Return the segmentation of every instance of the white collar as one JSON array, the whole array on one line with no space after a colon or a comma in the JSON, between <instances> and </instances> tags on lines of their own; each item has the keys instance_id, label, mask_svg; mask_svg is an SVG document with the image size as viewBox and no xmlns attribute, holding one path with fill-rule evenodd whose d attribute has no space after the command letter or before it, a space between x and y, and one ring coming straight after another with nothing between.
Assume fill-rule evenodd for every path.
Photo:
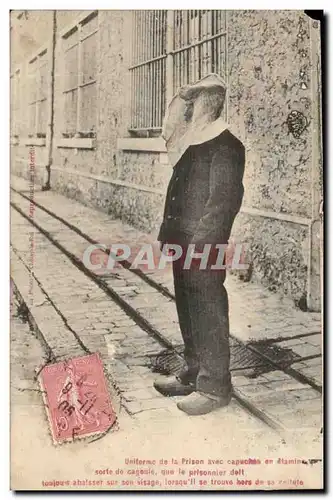
<instances>
[{"instance_id":1,"label":"white collar","mask_svg":"<svg viewBox=\"0 0 333 500\"><path fill-rule=\"evenodd\" d=\"M202 144L211 140L223 133L223 132L229 128L229 126L222 118L218 118L218 119L211 123L206 125L201 129L195 131L190 129L178 140L176 144L170 145L170 141L166 141L166 147L168 154L169 161L173 167L175 166L187 150L191 145L197 145Z\"/></svg>"}]
</instances>

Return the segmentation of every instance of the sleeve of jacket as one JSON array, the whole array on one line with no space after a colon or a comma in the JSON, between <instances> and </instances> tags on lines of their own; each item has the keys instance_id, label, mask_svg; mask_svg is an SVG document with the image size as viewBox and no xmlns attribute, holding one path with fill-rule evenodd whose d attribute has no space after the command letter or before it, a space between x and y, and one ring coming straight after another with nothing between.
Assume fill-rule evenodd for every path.
<instances>
[{"instance_id":1,"label":"sleeve of jacket","mask_svg":"<svg viewBox=\"0 0 333 500\"><path fill-rule=\"evenodd\" d=\"M228 133L226 138L213 155L210 167L209 190L209 197L205 205L204 212L202 217L199 222L193 237L192 242L199 246L208 243L227 243L229 238L233 222L241 206L244 192L243 183L242 184L245 164L245 150L243 144L237 139L232 134Z\"/></svg>"}]
</instances>

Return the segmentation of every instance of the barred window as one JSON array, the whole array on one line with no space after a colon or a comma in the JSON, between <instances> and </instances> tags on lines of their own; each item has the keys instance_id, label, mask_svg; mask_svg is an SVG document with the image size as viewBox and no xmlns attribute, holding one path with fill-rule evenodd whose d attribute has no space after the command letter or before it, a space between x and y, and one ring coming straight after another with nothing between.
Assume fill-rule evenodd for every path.
<instances>
[{"instance_id":1,"label":"barred window","mask_svg":"<svg viewBox=\"0 0 333 500\"><path fill-rule=\"evenodd\" d=\"M165 91L166 81L165 77L166 69L166 43L167 15L166 11L134 11L134 30L132 54L133 54L133 65L130 69L132 74L132 129L140 129L159 130L165 109Z\"/></svg>"},{"instance_id":2,"label":"barred window","mask_svg":"<svg viewBox=\"0 0 333 500\"><path fill-rule=\"evenodd\" d=\"M146 135L152 136L160 133L167 102L181 85L192 83L210 73L216 73L226 78L227 51L226 46L226 11L218 10L176 10L172 11L152 10L133 12L133 36L131 76L132 97L131 102L131 120L130 131L137 135L142 132Z\"/></svg>"},{"instance_id":3,"label":"barred window","mask_svg":"<svg viewBox=\"0 0 333 500\"><path fill-rule=\"evenodd\" d=\"M28 111L28 121L29 137L37 137L46 138L48 119L47 96L48 92L48 79L49 75L48 70L48 54L46 49L29 62L28 73L29 80Z\"/></svg>"},{"instance_id":4,"label":"barred window","mask_svg":"<svg viewBox=\"0 0 333 500\"><path fill-rule=\"evenodd\" d=\"M20 112L21 98L20 75L20 70L16 70L10 77L11 104L10 109L11 107L11 136L16 138L19 137L21 126L20 127L21 117Z\"/></svg>"},{"instance_id":5,"label":"barred window","mask_svg":"<svg viewBox=\"0 0 333 500\"><path fill-rule=\"evenodd\" d=\"M64 86L63 90L64 118L64 122L63 137L95 137L96 133L97 101L96 85L97 73L97 52L98 14L96 10L86 17L63 36L64 66Z\"/></svg>"}]
</instances>

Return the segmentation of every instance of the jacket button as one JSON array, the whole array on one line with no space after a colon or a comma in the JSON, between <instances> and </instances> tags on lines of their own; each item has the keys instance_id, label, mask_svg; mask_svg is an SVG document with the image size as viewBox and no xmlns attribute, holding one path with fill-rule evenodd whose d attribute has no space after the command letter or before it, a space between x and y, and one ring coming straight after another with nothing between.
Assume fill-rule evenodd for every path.
<instances>
[{"instance_id":1,"label":"jacket button","mask_svg":"<svg viewBox=\"0 0 333 500\"><path fill-rule=\"evenodd\" d=\"M178 175L175 179L175 181L178 181L179 179Z\"/></svg>"},{"instance_id":2,"label":"jacket button","mask_svg":"<svg viewBox=\"0 0 333 500\"><path fill-rule=\"evenodd\" d=\"M170 214L169 216L168 214L167 219L172 219L173 218Z\"/></svg>"},{"instance_id":3,"label":"jacket button","mask_svg":"<svg viewBox=\"0 0 333 500\"><path fill-rule=\"evenodd\" d=\"M175 196L170 199L173 201L177 198Z\"/></svg>"}]
</instances>

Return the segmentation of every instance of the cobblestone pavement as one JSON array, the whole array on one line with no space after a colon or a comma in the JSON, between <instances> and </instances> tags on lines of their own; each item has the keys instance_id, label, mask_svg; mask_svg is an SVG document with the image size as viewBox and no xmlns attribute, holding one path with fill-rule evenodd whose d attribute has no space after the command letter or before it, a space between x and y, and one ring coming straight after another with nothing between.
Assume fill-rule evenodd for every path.
<instances>
[{"instance_id":1,"label":"cobblestone pavement","mask_svg":"<svg viewBox=\"0 0 333 500\"><path fill-rule=\"evenodd\" d=\"M127 457L151 458L190 457L194 459L221 458L232 447L235 457L256 457L267 456L289 458L309 456L309 443L303 443L303 447L295 447L284 444L259 424L253 421L232 404L231 411L220 412L201 418L183 418L175 412L166 414L156 409L142 411L140 419L134 419L120 410L120 425L118 431L94 442L80 441L56 448L52 443L40 388L35 379L35 368L47 362L49 354L27 322L26 311L12 295L11 321L11 488L15 490L44 489L41 481L81 479L82 483L87 479L95 479L95 469L100 469L121 467ZM320 451L320 444L311 440L311 456L316 457ZM139 381L138 377L133 376L128 381L132 390ZM298 477L298 472L291 467L287 469L291 477ZM96 489L116 489L105 484Z\"/></svg>"},{"instance_id":2,"label":"cobblestone pavement","mask_svg":"<svg viewBox=\"0 0 333 500\"><path fill-rule=\"evenodd\" d=\"M44 235L15 210L12 210L12 251L11 274L17 288L28 306L36 327L57 359L67 358L97 351L101 353L106 369L115 382L110 389L115 399L120 390L119 413L143 425L145 422L192 421L177 409L174 399L163 398L151 387L156 374L152 373L148 363L161 349L161 345L144 331L107 293L109 286L134 309L176 345L181 343L174 302L151 287L138 276L123 268L118 269L104 280L106 290L102 288L74 264L81 261L83 253L89 243L84 238L37 207L32 217L56 242L67 249L72 259L67 256ZM244 341L277 340L281 349L288 349L301 360L291 366L318 383L322 384L320 314L301 312L287 299L268 292L261 285L241 282L236 276L228 276L227 287L230 299L231 334ZM246 372L234 373L233 382L239 391L287 429L310 432L317 441L321 427L321 395L311 387L276 369L250 379ZM34 200L75 226L91 238L102 243L121 242L134 243L149 237L102 213L52 192L34 192ZM197 425L228 426L237 424L237 429L254 432L262 432L262 424L233 401L228 408L195 419ZM171 273L154 273L150 276L172 291ZM14 192L11 199L25 214L29 214L29 202ZM12 180L13 188L28 192L28 183L18 178ZM29 269L33 269L33 278L29 277Z\"/></svg>"},{"instance_id":3,"label":"cobblestone pavement","mask_svg":"<svg viewBox=\"0 0 333 500\"><path fill-rule=\"evenodd\" d=\"M11 402L12 408L22 405L30 405L42 407L43 404L38 385L35 379L35 367L42 365L47 362L47 355L40 342L29 327L26 315L20 311L19 303L13 300L11 307L12 314L11 321L10 353L11 357L10 375L11 397Z\"/></svg>"}]
</instances>

